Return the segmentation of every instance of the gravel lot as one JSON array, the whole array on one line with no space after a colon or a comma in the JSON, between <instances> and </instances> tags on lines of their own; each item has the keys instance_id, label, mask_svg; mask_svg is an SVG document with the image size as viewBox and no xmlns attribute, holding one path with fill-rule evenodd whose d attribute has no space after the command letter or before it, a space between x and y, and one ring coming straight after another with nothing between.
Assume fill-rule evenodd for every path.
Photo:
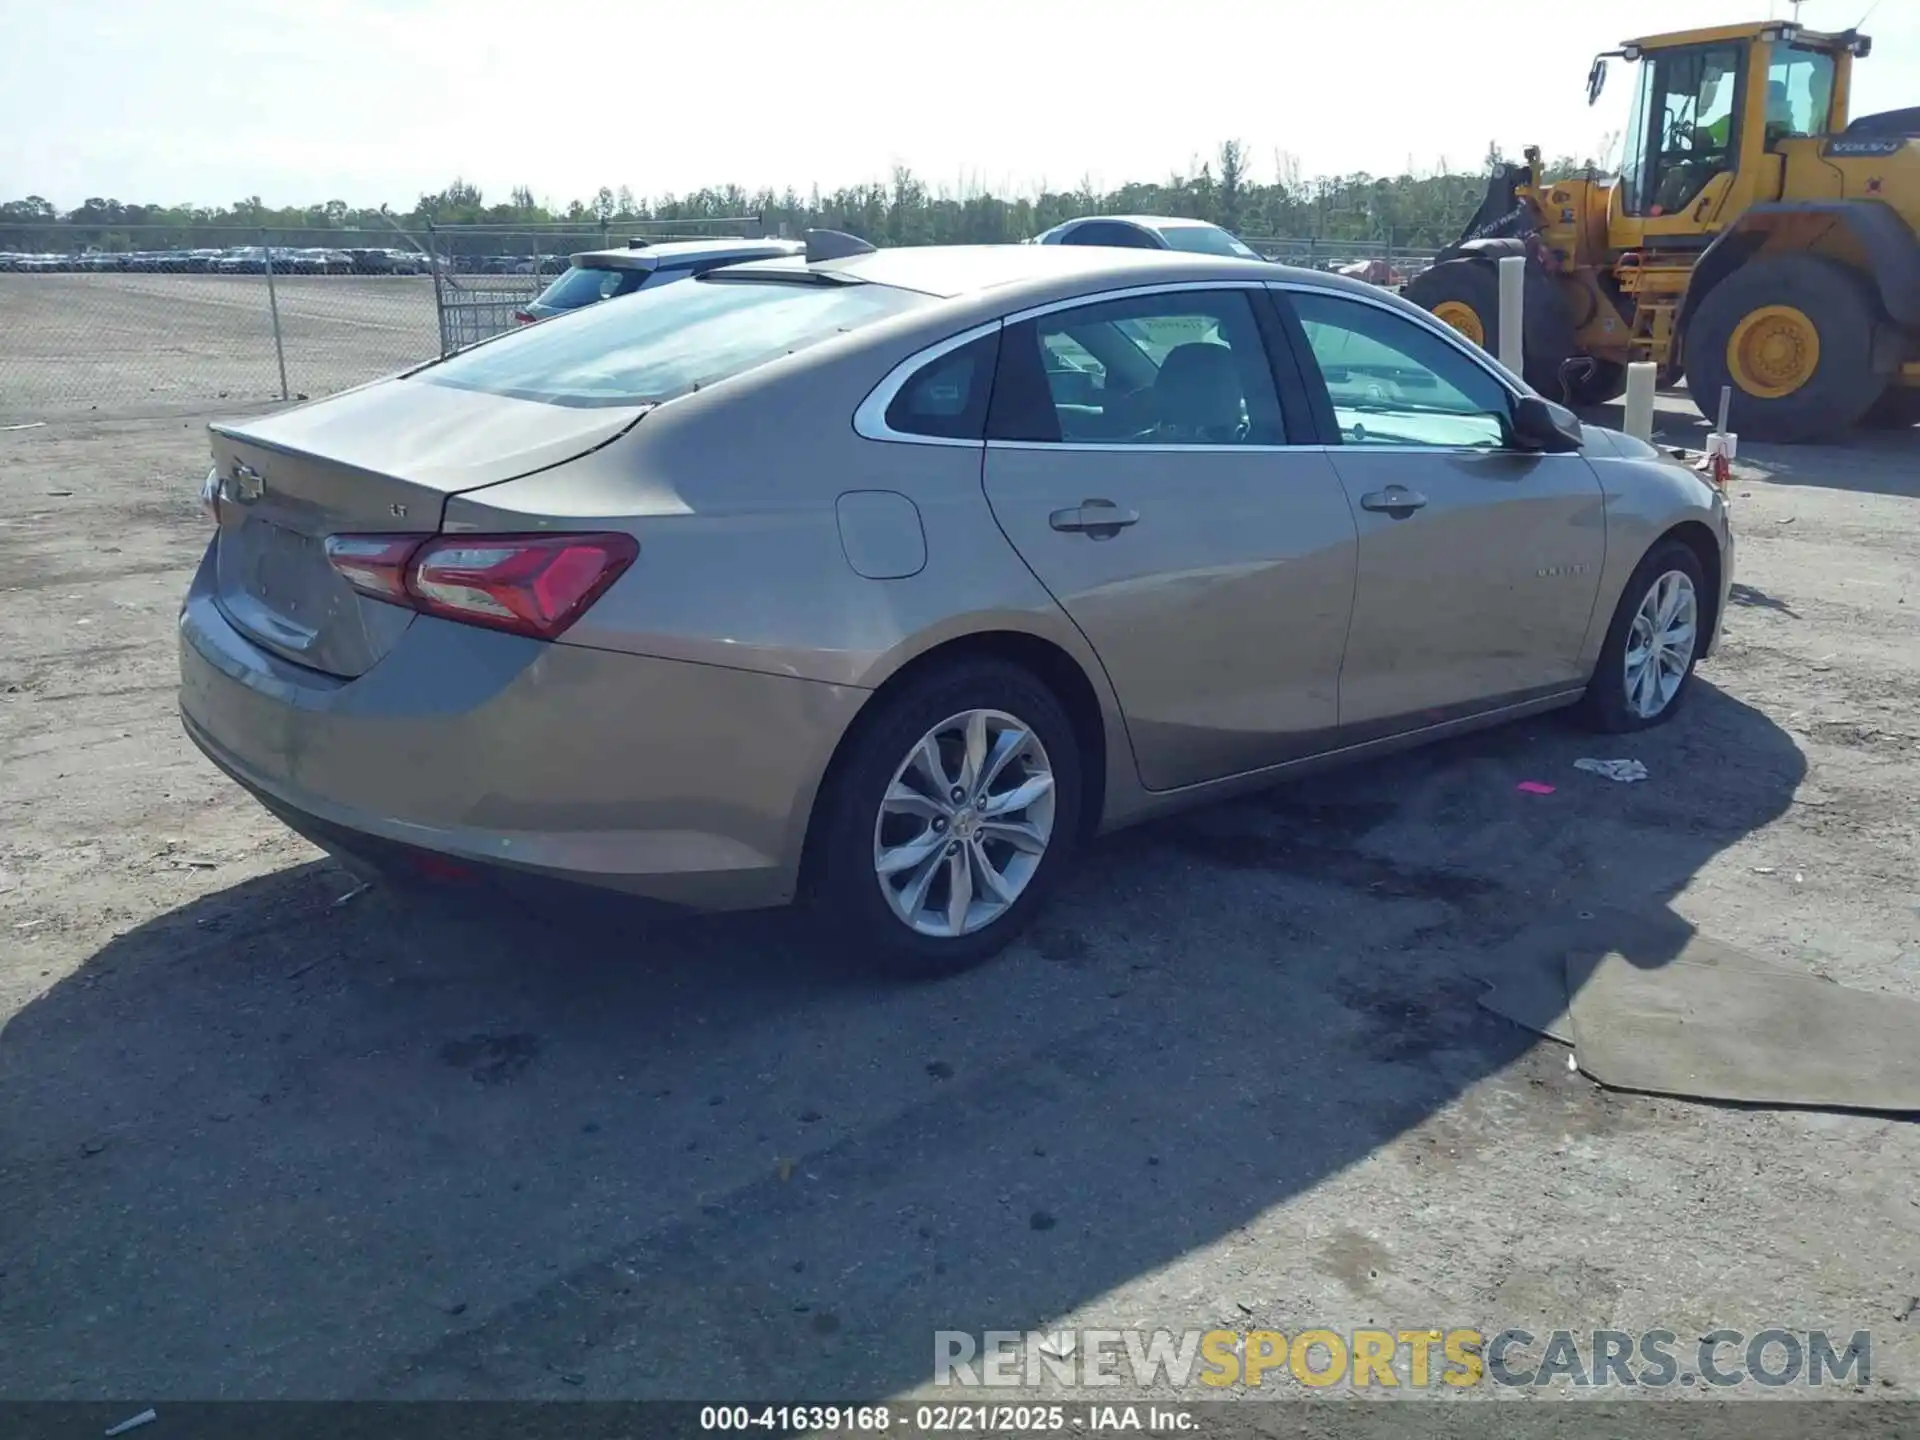
<instances>
[{"instance_id":1,"label":"gravel lot","mask_svg":"<svg viewBox=\"0 0 1920 1440\"><path fill-rule=\"evenodd\" d=\"M265 816L191 749L174 718L174 610L205 539L192 498L207 462L200 418L60 421L0 438L0 1149L0 1397L723 1397L872 1398L928 1385L935 1330L1054 1325L1623 1328L1872 1331L1873 1395L1912 1398L1920 1383L1920 1128L1891 1118L1719 1107L1605 1092L1568 1068L1566 1051L1480 1011L1475 971L1557 918L1607 904L1675 914L1720 940L1866 990L1919 997L1920 485L1908 436L1752 457L1774 473L1736 485L1742 553L1726 646L1678 724L1612 745L1545 718L1155 825L1098 845L1038 934L985 971L928 988L882 985L804 947L783 915L647 922L613 902L564 911L368 893ZM1583 754L1639 757L1653 779L1619 786L1571 768Z\"/></svg>"},{"instance_id":2,"label":"gravel lot","mask_svg":"<svg viewBox=\"0 0 1920 1440\"><path fill-rule=\"evenodd\" d=\"M0 274L0 424L57 416L123 416L275 399L281 394L266 279L259 275L103 274ZM291 393L321 396L431 358L439 346L432 277L276 276L275 284Z\"/></svg>"}]
</instances>

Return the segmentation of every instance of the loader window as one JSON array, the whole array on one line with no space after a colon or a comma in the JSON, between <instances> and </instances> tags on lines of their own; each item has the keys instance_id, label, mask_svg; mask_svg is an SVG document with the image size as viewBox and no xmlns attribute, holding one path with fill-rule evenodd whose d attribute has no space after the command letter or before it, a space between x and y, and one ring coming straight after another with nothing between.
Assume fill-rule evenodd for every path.
<instances>
[{"instance_id":1,"label":"loader window","mask_svg":"<svg viewBox=\"0 0 1920 1440\"><path fill-rule=\"evenodd\" d=\"M1645 62L1630 124L1623 176L1627 212L1651 217L1682 212L1717 173L1734 169L1744 51L1738 45L1674 50Z\"/></svg>"},{"instance_id":2,"label":"loader window","mask_svg":"<svg viewBox=\"0 0 1920 1440\"><path fill-rule=\"evenodd\" d=\"M1766 138L1769 145L1781 139L1819 135L1828 132L1834 77L1834 58L1829 54L1796 47L1775 52L1769 67Z\"/></svg>"}]
</instances>

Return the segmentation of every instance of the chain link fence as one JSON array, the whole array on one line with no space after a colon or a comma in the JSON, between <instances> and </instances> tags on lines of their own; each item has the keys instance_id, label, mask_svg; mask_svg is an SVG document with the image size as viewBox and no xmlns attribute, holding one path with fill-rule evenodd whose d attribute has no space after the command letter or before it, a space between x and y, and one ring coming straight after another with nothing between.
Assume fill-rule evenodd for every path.
<instances>
[{"instance_id":1,"label":"chain link fence","mask_svg":"<svg viewBox=\"0 0 1920 1440\"><path fill-rule=\"evenodd\" d=\"M123 416L280 402L332 393L420 363L512 328L518 312L567 267L570 254L645 241L761 235L759 216L743 215L699 222L587 222L538 225L429 225L412 233L396 226L380 231L130 227L94 232L59 224L0 226L0 424L89 415ZM1396 246L1393 240L1337 241L1304 237L1245 237L1268 259L1325 270L1367 266L1366 277L1390 286L1402 283L1432 262L1432 250Z\"/></svg>"},{"instance_id":2,"label":"chain link fence","mask_svg":"<svg viewBox=\"0 0 1920 1440\"><path fill-rule=\"evenodd\" d=\"M1246 237L1242 240L1265 258L1279 263L1311 269L1355 273L1373 282L1396 288L1431 266L1439 251L1431 247L1398 245L1394 239L1342 240L1319 237Z\"/></svg>"},{"instance_id":3,"label":"chain link fence","mask_svg":"<svg viewBox=\"0 0 1920 1440\"><path fill-rule=\"evenodd\" d=\"M644 238L652 241L758 233L758 217L739 217L699 227L642 223L528 227L432 226L422 231L282 230L122 226L96 235L61 225L0 227L0 424L98 414L119 417L300 399L331 393L404 369L512 327L515 313L566 268L569 254Z\"/></svg>"},{"instance_id":4,"label":"chain link fence","mask_svg":"<svg viewBox=\"0 0 1920 1440\"><path fill-rule=\"evenodd\" d=\"M744 215L695 224L683 222L597 222L525 227L479 224L428 227L429 249L444 262L435 271L441 353L448 353L512 327L517 313L568 267L568 256L586 250L614 248L640 239L648 243L729 237L758 238L764 233L758 216Z\"/></svg>"},{"instance_id":5,"label":"chain link fence","mask_svg":"<svg viewBox=\"0 0 1920 1440\"><path fill-rule=\"evenodd\" d=\"M432 258L418 238L396 232L150 231L125 226L109 235L81 240L60 227L9 227L0 232L0 418L19 421L88 413L135 414L227 402L240 405L336 391L431 357L438 345Z\"/></svg>"}]
</instances>

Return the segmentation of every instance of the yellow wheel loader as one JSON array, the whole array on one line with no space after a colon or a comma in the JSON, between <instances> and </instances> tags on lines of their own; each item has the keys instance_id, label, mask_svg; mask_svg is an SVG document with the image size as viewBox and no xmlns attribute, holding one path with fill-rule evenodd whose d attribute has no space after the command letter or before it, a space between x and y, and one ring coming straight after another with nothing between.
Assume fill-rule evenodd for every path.
<instances>
[{"instance_id":1,"label":"yellow wheel loader","mask_svg":"<svg viewBox=\"0 0 1920 1440\"><path fill-rule=\"evenodd\" d=\"M1490 350L1498 348L1497 259L1506 254L1529 258L1523 315L1527 380L1544 394L1576 404L1599 403L1620 394L1627 362L1653 361L1666 385L1684 379L1699 410L1715 419L1723 386L1731 388L1730 429L1755 439L1791 442L1816 439L1864 422L1915 423L1920 411L1920 107L1847 119L1852 62L1871 51L1867 36L1767 21L1637 39L1595 59L1587 84L1589 104L1599 99L1611 58L1639 66L1618 175L1545 181L1537 148L1528 148L1524 165L1501 167L1464 235L1406 287L1406 295Z\"/></svg>"}]
</instances>

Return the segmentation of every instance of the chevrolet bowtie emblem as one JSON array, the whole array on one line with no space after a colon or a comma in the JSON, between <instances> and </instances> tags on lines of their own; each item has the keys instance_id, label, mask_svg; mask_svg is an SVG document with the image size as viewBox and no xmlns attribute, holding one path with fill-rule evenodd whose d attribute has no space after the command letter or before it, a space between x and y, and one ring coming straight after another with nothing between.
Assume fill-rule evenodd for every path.
<instances>
[{"instance_id":1,"label":"chevrolet bowtie emblem","mask_svg":"<svg viewBox=\"0 0 1920 1440\"><path fill-rule=\"evenodd\" d=\"M235 462L228 478L226 489L227 498L239 504L251 504L263 497L265 488L262 475L252 467L242 462Z\"/></svg>"}]
</instances>

